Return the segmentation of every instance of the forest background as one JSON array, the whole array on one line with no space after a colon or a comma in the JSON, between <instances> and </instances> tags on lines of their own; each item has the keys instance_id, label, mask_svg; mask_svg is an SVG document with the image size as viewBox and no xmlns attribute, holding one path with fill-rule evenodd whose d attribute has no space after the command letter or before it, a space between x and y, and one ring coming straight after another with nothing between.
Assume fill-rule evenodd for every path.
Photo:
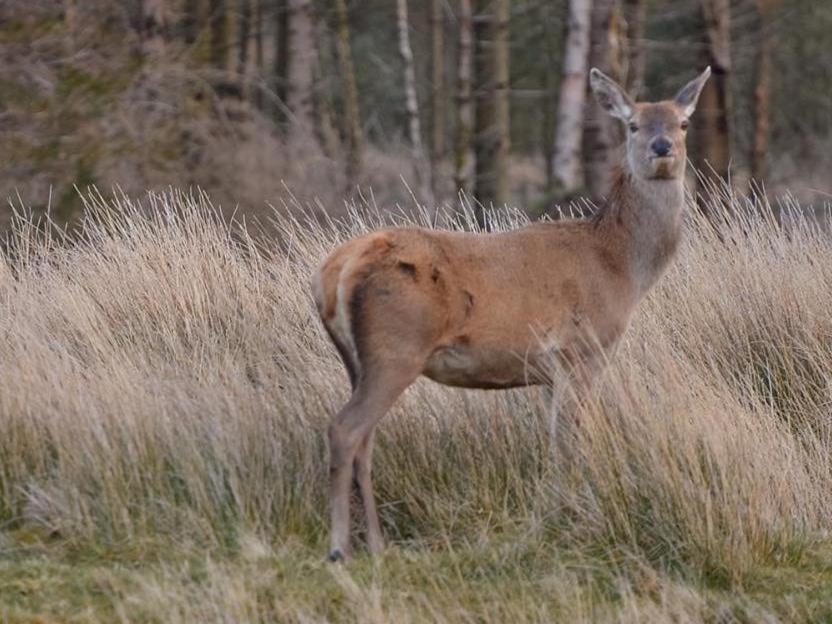
<instances>
[{"instance_id":1,"label":"forest background","mask_svg":"<svg viewBox=\"0 0 832 624\"><path fill-rule=\"evenodd\" d=\"M807 0L366 0L38 0L8 0L0 5L0 194L61 221L73 221L82 209L76 188L95 186L105 194L117 187L129 195L169 188L203 188L227 214L269 215L269 205L301 204L338 215L351 200L367 200L384 209L413 203L458 205L460 191L486 206L514 205L536 216L575 196L600 199L622 135L617 122L602 115L587 91L587 68L599 66L640 98L667 98L708 63L715 70L692 124L691 162L708 173L731 178L732 187L745 192L753 177L776 195L787 188L808 208L827 201L832 108L827 101L832 84L829 40L832 29L832 4ZM0 230L7 228L11 211L6 200L0 208Z\"/></svg>"}]
</instances>

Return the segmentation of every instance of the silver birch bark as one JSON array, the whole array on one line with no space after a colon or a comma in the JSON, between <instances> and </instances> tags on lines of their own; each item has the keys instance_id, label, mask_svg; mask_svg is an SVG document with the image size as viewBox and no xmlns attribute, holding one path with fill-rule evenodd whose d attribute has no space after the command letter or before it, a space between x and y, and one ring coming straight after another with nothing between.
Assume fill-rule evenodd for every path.
<instances>
[{"instance_id":1,"label":"silver birch bark","mask_svg":"<svg viewBox=\"0 0 832 624\"><path fill-rule=\"evenodd\" d=\"M569 0L568 30L564 53L562 77L559 97L557 123L555 138L555 149L553 177L558 190L569 193L580 189L584 183L581 168L581 148L588 64L591 0Z\"/></svg>"},{"instance_id":2,"label":"silver birch bark","mask_svg":"<svg viewBox=\"0 0 832 624\"><path fill-rule=\"evenodd\" d=\"M474 117L472 93L473 45L473 22L471 0L459 0L458 31L458 59L456 95L457 103L455 137L454 175L456 189L469 196L472 191L473 156L472 141Z\"/></svg>"}]
</instances>

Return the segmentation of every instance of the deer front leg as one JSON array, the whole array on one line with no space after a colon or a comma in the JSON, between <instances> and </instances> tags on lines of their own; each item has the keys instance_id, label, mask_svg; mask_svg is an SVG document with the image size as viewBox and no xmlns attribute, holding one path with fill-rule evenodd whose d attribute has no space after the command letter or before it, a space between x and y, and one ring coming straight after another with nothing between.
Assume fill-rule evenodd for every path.
<instances>
[{"instance_id":1,"label":"deer front leg","mask_svg":"<svg viewBox=\"0 0 832 624\"><path fill-rule=\"evenodd\" d=\"M558 460L570 461L574 456L580 422L580 407L589 395L602 368L599 358L593 358L585 361L575 367L567 374L559 375L551 385L546 386L548 392L550 416L550 435L553 442L552 447Z\"/></svg>"},{"instance_id":2,"label":"deer front leg","mask_svg":"<svg viewBox=\"0 0 832 624\"><path fill-rule=\"evenodd\" d=\"M551 385L545 386L548 401L550 446L556 460L563 461L570 459L573 447L576 424L576 402L567 395L573 391L565 381L555 382Z\"/></svg>"}]
</instances>

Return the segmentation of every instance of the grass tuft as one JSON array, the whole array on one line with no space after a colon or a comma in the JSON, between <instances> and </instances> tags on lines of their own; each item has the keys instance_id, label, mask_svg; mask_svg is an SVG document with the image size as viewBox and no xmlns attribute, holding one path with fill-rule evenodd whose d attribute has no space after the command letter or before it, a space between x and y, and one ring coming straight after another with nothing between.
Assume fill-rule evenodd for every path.
<instances>
[{"instance_id":1,"label":"grass tuft","mask_svg":"<svg viewBox=\"0 0 832 624\"><path fill-rule=\"evenodd\" d=\"M545 399L539 390L494 392L454 390L419 380L380 425L375 461L376 491L390 548L378 562L361 557L348 570L323 563L326 528L326 422L347 398L347 377L316 319L307 285L311 269L340 241L380 225L384 217L354 211L341 223L275 215L280 240L268 242L239 224L226 225L204 197L171 192L139 202L88 195L84 224L70 236L20 217L0 262L0 619L55 618L167 621L619 621L798 621L831 617L832 555L828 530L832 511L832 244L824 231L785 205L783 225L764 201L753 206L730 196L730 219L718 233L691 213L679 259L640 309L603 381L582 411L574 459L566 466L553 460ZM516 227L525 218L515 212L495 219L496 227Z\"/></svg>"}]
</instances>

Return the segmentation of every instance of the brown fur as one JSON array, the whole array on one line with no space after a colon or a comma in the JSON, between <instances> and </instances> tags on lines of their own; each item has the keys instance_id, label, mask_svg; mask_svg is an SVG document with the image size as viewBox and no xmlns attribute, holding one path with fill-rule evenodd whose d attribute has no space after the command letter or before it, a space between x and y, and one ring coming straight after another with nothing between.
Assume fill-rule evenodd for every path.
<instances>
[{"instance_id":1,"label":"brown fur","mask_svg":"<svg viewBox=\"0 0 832 624\"><path fill-rule=\"evenodd\" d=\"M637 121L639 128L628 141L626 163L618 170L608 200L594 219L532 224L515 231L485 234L398 228L374 232L343 244L324 261L312 283L321 318L341 354L354 385L353 397L330 425L332 528L332 558L347 555L349 538L349 484L354 474L366 509L369 547L374 552L383 545L369 476L373 428L403 390L421 374L446 385L474 388L505 388L553 382L548 373L554 356L572 370L573 382L585 387L619 340L640 300L664 271L678 244L683 203L684 133L680 123L684 103L631 104L615 85L603 82L613 114ZM656 136L672 138L674 157L657 159L648 153Z\"/></svg>"}]
</instances>

